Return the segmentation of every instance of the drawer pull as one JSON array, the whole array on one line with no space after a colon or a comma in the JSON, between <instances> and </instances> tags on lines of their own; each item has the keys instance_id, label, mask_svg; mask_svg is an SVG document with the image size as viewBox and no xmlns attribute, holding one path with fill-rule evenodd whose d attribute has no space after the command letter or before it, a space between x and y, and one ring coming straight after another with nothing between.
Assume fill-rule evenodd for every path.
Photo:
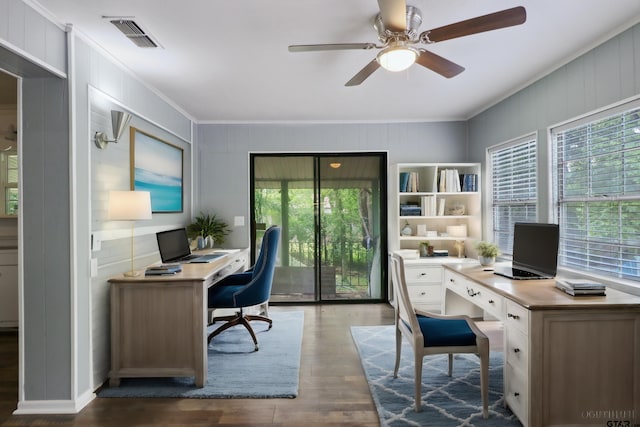
<instances>
[{"instance_id":1,"label":"drawer pull","mask_svg":"<svg viewBox=\"0 0 640 427\"><path fill-rule=\"evenodd\" d=\"M488 302L491 304L494 304L495 303L494 300L490 299Z\"/></svg>"},{"instance_id":2,"label":"drawer pull","mask_svg":"<svg viewBox=\"0 0 640 427\"><path fill-rule=\"evenodd\" d=\"M507 316L510 318L514 318L512 319L517 320L521 317L519 315L515 315L515 314L508 313Z\"/></svg>"},{"instance_id":3,"label":"drawer pull","mask_svg":"<svg viewBox=\"0 0 640 427\"><path fill-rule=\"evenodd\" d=\"M422 296L426 295L426 291L425 293L424 291L419 294Z\"/></svg>"},{"instance_id":4,"label":"drawer pull","mask_svg":"<svg viewBox=\"0 0 640 427\"><path fill-rule=\"evenodd\" d=\"M520 351L520 349L519 348L515 348L513 349L514 353L519 353Z\"/></svg>"},{"instance_id":5,"label":"drawer pull","mask_svg":"<svg viewBox=\"0 0 640 427\"><path fill-rule=\"evenodd\" d=\"M453 278L449 278L449 280L451 283L455 283L455 280Z\"/></svg>"},{"instance_id":6,"label":"drawer pull","mask_svg":"<svg viewBox=\"0 0 640 427\"><path fill-rule=\"evenodd\" d=\"M419 276L426 276L427 273L423 272L419 274L421 275Z\"/></svg>"},{"instance_id":7,"label":"drawer pull","mask_svg":"<svg viewBox=\"0 0 640 427\"><path fill-rule=\"evenodd\" d=\"M514 396L517 397L519 397L520 393L518 392L514 392Z\"/></svg>"},{"instance_id":8,"label":"drawer pull","mask_svg":"<svg viewBox=\"0 0 640 427\"><path fill-rule=\"evenodd\" d=\"M478 290L477 292L475 291L471 288L467 288L467 292L470 297L474 297L475 296L480 295L480 293Z\"/></svg>"}]
</instances>

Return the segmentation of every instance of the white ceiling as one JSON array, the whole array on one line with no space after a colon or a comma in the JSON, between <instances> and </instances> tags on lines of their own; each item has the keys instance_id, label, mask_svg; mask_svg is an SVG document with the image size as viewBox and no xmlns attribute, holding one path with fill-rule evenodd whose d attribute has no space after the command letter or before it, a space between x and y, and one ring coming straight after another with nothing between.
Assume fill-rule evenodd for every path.
<instances>
[{"instance_id":1,"label":"white ceiling","mask_svg":"<svg viewBox=\"0 0 640 427\"><path fill-rule=\"evenodd\" d=\"M344 83L375 57L376 51L355 50L351 51L289 53L287 45L356 42L378 42L371 20L379 10L376 0L154 0L39 0L39 4L61 24L68 23L103 48L198 122L379 121L383 122L461 120L467 119L623 30L640 21L640 0L408 0L409 4L422 10L422 31L520 5L527 8L527 21L522 25L433 44L428 49L466 68L462 74L449 80L416 64L405 72L393 73L380 69L358 87L345 87ZM163 49L140 49L123 36L104 16L131 16L162 45Z\"/></svg>"}]
</instances>

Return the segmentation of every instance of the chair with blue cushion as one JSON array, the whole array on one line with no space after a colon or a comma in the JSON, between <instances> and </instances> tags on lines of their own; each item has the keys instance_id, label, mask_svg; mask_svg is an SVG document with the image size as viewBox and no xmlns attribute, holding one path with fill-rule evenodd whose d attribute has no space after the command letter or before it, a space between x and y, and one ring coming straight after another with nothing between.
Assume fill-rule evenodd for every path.
<instances>
[{"instance_id":1,"label":"chair with blue cushion","mask_svg":"<svg viewBox=\"0 0 640 427\"><path fill-rule=\"evenodd\" d=\"M253 267L245 272L229 275L208 289L208 307L211 312L217 309L238 309L235 315L215 317L210 318L209 326L218 321L226 322L208 335L208 342L225 330L236 325L243 325L249 332L254 342L256 352L259 348L256 336L250 322L255 320L267 322L270 330L273 322L268 316L268 303L270 296L278 252L278 248L281 228L273 226L265 231L258 257ZM259 314L245 314L244 308L258 306L260 310Z\"/></svg>"},{"instance_id":2,"label":"chair with blue cushion","mask_svg":"<svg viewBox=\"0 0 640 427\"><path fill-rule=\"evenodd\" d=\"M428 355L441 354L448 354L448 376L452 375L453 353L469 353L476 354L480 360L480 384L484 419L488 417L488 384L489 342L486 336L468 316L445 316L424 311L414 308L409 298L405 277L404 262L402 257L392 252L390 259L391 274L395 299L396 360L393 378L397 377L400 361L402 339L403 335L412 346L414 351L415 387L415 412L421 412L421 391L423 358Z\"/></svg>"}]
</instances>

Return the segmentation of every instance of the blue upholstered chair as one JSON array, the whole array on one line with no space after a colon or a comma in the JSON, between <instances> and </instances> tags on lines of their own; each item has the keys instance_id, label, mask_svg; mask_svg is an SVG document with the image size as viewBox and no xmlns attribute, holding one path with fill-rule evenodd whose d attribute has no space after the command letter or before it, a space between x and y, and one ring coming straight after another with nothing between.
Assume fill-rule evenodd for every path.
<instances>
[{"instance_id":1,"label":"blue upholstered chair","mask_svg":"<svg viewBox=\"0 0 640 427\"><path fill-rule=\"evenodd\" d=\"M401 352L402 336L406 338L412 346L414 352L415 408L416 412L421 412L421 391L423 358L428 355L441 354L448 354L449 358L448 375L452 375L453 353L474 353L480 358L480 384L484 418L488 418L488 385L489 341L485 335L468 316L445 316L431 313L414 308L410 300L406 284L403 257L392 253L390 257L390 263L395 302L396 357L394 373L394 379L398 372Z\"/></svg>"},{"instance_id":2,"label":"blue upholstered chair","mask_svg":"<svg viewBox=\"0 0 640 427\"><path fill-rule=\"evenodd\" d=\"M259 349L257 339L250 322L255 320L267 322L270 330L273 322L268 316L268 307L277 256L281 228L273 226L266 230L258 257L253 267L248 271L228 276L208 290L208 309L213 311L217 309L239 309L235 315L217 317L213 317L209 323L211 325L218 321L226 322L208 335L208 343L217 335L230 327L241 324L248 330L255 344L255 352ZM260 314L244 314L244 307L260 306Z\"/></svg>"}]
</instances>

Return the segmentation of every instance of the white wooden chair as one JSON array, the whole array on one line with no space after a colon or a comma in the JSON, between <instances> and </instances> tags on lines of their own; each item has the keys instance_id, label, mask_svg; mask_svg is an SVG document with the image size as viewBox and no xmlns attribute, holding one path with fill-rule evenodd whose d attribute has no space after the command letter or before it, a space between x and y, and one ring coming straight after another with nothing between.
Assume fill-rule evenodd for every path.
<instances>
[{"instance_id":1,"label":"white wooden chair","mask_svg":"<svg viewBox=\"0 0 640 427\"><path fill-rule=\"evenodd\" d=\"M480 359L481 366L480 375L480 381L483 411L484 418L488 418L488 384L489 342L487 337L468 316L444 316L420 310L413 307L409 297L405 278L403 257L393 253L389 255L394 295L396 300L395 315L396 347L396 358L393 378L397 377L400 360L402 339L403 335L412 346L414 352L415 378L415 412L421 412L421 390L423 358L428 355L441 354L448 354L449 358L448 376L452 376L453 353L469 353L476 354Z\"/></svg>"}]
</instances>

